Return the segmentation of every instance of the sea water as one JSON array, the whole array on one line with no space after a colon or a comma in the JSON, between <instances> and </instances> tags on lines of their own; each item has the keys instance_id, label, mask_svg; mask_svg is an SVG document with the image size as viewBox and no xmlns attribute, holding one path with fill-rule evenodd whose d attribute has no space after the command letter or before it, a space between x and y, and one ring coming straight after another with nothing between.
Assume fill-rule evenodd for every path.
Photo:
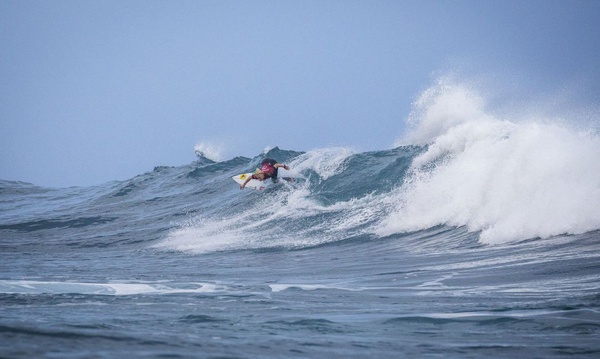
<instances>
[{"instance_id":1,"label":"sea water","mask_svg":"<svg viewBox=\"0 0 600 359\"><path fill-rule=\"evenodd\" d=\"M600 356L600 138L593 132L582 132L554 122L534 121L516 122L487 115L476 98L460 89L426 92L416 105L416 124L409 136L392 149L360 153L348 148L323 148L304 152L273 148L252 158L238 157L218 163L202 156L187 166L157 168L134 178L91 187L45 188L22 182L0 181L0 358L36 358L195 357L206 358L366 358L437 357L448 358L531 358L596 357ZM229 177L254 169L265 156L290 165L298 180L273 184L264 191L241 190Z\"/></svg>"}]
</instances>

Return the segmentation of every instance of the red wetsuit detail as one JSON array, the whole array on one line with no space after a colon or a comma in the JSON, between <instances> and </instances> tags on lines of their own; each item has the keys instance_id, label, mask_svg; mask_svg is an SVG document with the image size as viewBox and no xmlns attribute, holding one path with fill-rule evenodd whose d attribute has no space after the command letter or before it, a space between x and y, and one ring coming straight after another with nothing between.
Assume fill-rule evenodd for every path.
<instances>
[{"instance_id":1,"label":"red wetsuit detail","mask_svg":"<svg viewBox=\"0 0 600 359\"><path fill-rule=\"evenodd\" d=\"M273 176L275 172L275 167L267 163L266 163L261 166L260 170L264 173L266 178L269 178Z\"/></svg>"}]
</instances>

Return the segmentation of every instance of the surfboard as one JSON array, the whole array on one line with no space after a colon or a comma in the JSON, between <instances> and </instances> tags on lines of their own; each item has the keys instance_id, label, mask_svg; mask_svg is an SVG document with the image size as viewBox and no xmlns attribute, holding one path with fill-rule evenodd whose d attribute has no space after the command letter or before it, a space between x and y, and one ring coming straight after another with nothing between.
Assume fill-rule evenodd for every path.
<instances>
[{"instance_id":1,"label":"surfboard","mask_svg":"<svg viewBox=\"0 0 600 359\"><path fill-rule=\"evenodd\" d=\"M245 188L249 188L257 190L263 190L273 183L271 179L267 179L263 181L260 181L256 179L252 179L246 184ZM295 180L294 172L288 171L283 168L279 168L278 177L281 181L282 180L289 182L294 182ZM240 185L244 183L248 177L252 176L253 173L244 173L239 175L233 176L232 179Z\"/></svg>"},{"instance_id":2,"label":"surfboard","mask_svg":"<svg viewBox=\"0 0 600 359\"><path fill-rule=\"evenodd\" d=\"M257 190L263 190L268 186L266 185L272 181L270 180L260 181L256 179L252 179L246 184L245 188L249 188ZM248 177L252 176L253 173L245 173L231 177L236 182L241 185L242 184L246 181Z\"/></svg>"}]
</instances>

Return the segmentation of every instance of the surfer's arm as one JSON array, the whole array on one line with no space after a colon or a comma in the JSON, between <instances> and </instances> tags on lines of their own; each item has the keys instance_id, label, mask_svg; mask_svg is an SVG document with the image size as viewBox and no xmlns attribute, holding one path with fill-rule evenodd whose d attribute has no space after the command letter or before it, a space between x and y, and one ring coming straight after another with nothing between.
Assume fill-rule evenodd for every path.
<instances>
[{"instance_id":1,"label":"surfer's arm","mask_svg":"<svg viewBox=\"0 0 600 359\"><path fill-rule=\"evenodd\" d=\"M280 167L282 167L286 170L289 170L289 166L283 164L277 163L273 166L276 169Z\"/></svg>"},{"instance_id":2,"label":"surfer's arm","mask_svg":"<svg viewBox=\"0 0 600 359\"><path fill-rule=\"evenodd\" d=\"M243 189L246 185L254 176L252 176L254 175L250 176L246 179L244 183L240 185L240 189Z\"/></svg>"}]
</instances>

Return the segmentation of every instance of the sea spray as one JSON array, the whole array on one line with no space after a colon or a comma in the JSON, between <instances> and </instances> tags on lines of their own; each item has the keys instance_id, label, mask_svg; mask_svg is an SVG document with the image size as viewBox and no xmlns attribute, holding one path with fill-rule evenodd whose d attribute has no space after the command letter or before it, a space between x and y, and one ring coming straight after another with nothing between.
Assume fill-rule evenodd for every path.
<instances>
[{"instance_id":1,"label":"sea spray","mask_svg":"<svg viewBox=\"0 0 600 359\"><path fill-rule=\"evenodd\" d=\"M421 115L412 134L407 137L428 143L428 150L415 158L403 185L393 193L396 208L385 217L376 233L383 235L420 230L442 224L459 227L466 226L470 231L481 232L480 239L483 243L501 243L537 237L546 238L554 235L583 233L600 227L600 161L600 137L590 132L579 132L562 125L537 120L516 122L500 119L485 113L482 98L461 85L439 84L436 88L426 91L414 112Z\"/></svg>"}]
</instances>

